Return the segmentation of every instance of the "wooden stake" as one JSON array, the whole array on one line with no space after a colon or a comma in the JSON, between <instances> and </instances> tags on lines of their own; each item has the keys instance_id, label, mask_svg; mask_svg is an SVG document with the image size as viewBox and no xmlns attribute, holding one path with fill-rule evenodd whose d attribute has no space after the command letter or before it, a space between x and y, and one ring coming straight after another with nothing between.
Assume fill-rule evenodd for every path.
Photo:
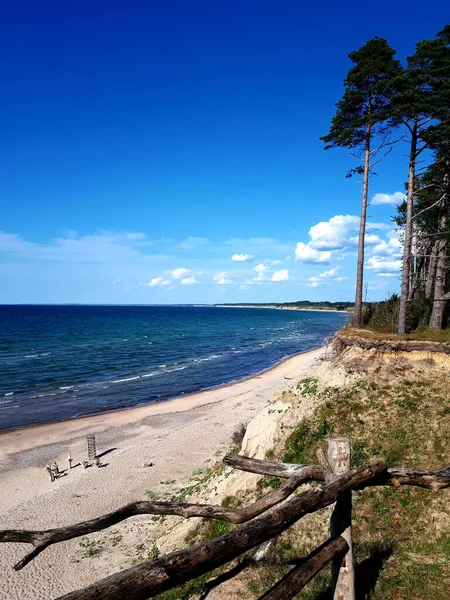
<instances>
[{"instance_id":1,"label":"wooden stake","mask_svg":"<svg viewBox=\"0 0 450 600\"><path fill-rule=\"evenodd\" d=\"M50 466L51 465L47 465L46 467L46 471L48 472L50 477L50 481L52 482L54 481L54 477L53 472Z\"/></svg>"},{"instance_id":2,"label":"wooden stake","mask_svg":"<svg viewBox=\"0 0 450 600\"><path fill-rule=\"evenodd\" d=\"M342 560L341 557L332 561L332 578L333 600L355 600L354 564L353 557L351 524L352 504L351 491L343 493L334 505L330 506L330 538L341 536L345 539L348 545L348 551ZM350 441L346 438L333 438L328 441L328 461L333 473L325 475L326 483L330 483L338 476L350 471Z\"/></svg>"}]
</instances>

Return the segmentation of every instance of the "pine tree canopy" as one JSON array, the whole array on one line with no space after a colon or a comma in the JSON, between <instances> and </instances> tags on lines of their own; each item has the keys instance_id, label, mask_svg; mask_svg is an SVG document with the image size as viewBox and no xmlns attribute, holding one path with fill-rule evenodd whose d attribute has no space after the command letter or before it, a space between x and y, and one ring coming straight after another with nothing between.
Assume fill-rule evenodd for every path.
<instances>
[{"instance_id":1,"label":"pine tree canopy","mask_svg":"<svg viewBox=\"0 0 450 600\"><path fill-rule=\"evenodd\" d=\"M337 111L332 121L330 132L320 139L325 142L325 149L339 146L343 147L354 148L362 144L366 138L367 131L378 125L377 132L382 132L383 125L389 117L389 104L393 93L392 82L401 71L401 66L398 60L394 59L395 52L384 38L375 37L364 44L359 50L351 52L349 56L354 65L349 71L344 82L345 89L343 97L337 104Z\"/></svg>"}]
</instances>

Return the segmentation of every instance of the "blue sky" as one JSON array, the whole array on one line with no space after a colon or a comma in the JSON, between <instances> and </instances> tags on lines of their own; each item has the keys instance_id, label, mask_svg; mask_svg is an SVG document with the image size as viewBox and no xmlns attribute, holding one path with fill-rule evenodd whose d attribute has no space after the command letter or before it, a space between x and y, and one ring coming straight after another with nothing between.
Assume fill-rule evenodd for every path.
<instances>
[{"instance_id":1,"label":"blue sky","mask_svg":"<svg viewBox=\"0 0 450 600\"><path fill-rule=\"evenodd\" d=\"M353 300L360 185L344 177L355 161L345 150L324 151L320 136L327 133L350 63L346 55L375 35L387 38L401 60L414 51L414 42L434 36L444 25L449 12L445 1L416 2L378 2L376 6L353 2L306 3L298 1L236 0L43 2L4 2L0 8L1 94L0 179L0 303L159 303L285 301L301 299ZM397 290L400 246L390 220L406 180L406 145L398 145L380 168L371 185L370 227L365 265L369 299L377 299Z\"/></svg>"}]
</instances>

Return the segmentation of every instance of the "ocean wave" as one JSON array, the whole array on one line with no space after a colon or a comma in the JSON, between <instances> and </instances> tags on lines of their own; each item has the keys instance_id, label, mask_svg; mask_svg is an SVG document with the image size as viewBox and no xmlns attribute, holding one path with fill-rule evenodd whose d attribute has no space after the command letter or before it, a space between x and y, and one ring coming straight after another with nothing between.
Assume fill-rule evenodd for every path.
<instances>
[{"instance_id":1,"label":"ocean wave","mask_svg":"<svg viewBox=\"0 0 450 600\"><path fill-rule=\"evenodd\" d=\"M67 391L74 388L74 385L70 386L63 386L59 387L60 390Z\"/></svg>"},{"instance_id":2,"label":"ocean wave","mask_svg":"<svg viewBox=\"0 0 450 600\"><path fill-rule=\"evenodd\" d=\"M134 377L130 377L117 380L113 380L109 383L119 383L131 381L135 380L140 379L141 376L132 376Z\"/></svg>"},{"instance_id":3,"label":"ocean wave","mask_svg":"<svg viewBox=\"0 0 450 600\"><path fill-rule=\"evenodd\" d=\"M222 355L212 355L205 358L195 359L193 359L193 362L198 363L206 362L220 357Z\"/></svg>"}]
</instances>

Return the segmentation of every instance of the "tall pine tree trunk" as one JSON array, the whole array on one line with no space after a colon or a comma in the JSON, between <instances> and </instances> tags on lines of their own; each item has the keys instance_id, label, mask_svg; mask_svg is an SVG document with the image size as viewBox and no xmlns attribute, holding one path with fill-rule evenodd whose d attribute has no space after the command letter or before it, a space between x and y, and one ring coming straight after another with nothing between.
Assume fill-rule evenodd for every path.
<instances>
[{"instance_id":1,"label":"tall pine tree trunk","mask_svg":"<svg viewBox=\"0 0 450 600\"><path fill-rule=\"evenodd\" d=\"M353 320L353 324L357 327L361 325L362 317L363 278L365 233L369 182L371 130L371 125L369 121L366 128L365 150L364 161L363 186L361 208L361 213L358 244L358 252L357 269L355 303L355 310Z\"/></svg>"},{"instance_id":2,"label":"tall pine tree trunk","mask_svg":"<svg viewBox=\"0 0 450 600\"><path fill-rule=\"evenodd\" d=\"M429 324L429 328L437 330L442 328L443 318L445 310L446 302L444 299L445 293L446 265L447 243L446 238L438 241L437 259L433 306ZM441 217L440 224L440 230L445 232L446 226L446 218L445 215Z\"/></svg>"},{"instance_id":3,"label":"tall pine tree trunk","mask_svg":"<svg viewBox=\"0 0 450 600\"><path fill-rule=\"evenodd\" d=\"M430 260L427 272L425 288L425 294L426 298L431 298L432 294L435 284L435 280L437 261L437 250L439 245L439 241L435 241L433 245L431 252Z\"/></svg>"},{"instance_id":4,"label":"tall pine tree trunk","mask_svg":"<svg viewBox=\"0 0 450 600\"><path fill-rule=\"evenodd\" d=\"M404 334L406 331L406 315L409 290L413 229L413 205L415 189L415 168L417 148L417 120L415 120L411 133L411 141L408 178L407 205L405 232L405 237L402 270L402 279L398 323L398 334Z\"/></svg>"}]
</instances>

